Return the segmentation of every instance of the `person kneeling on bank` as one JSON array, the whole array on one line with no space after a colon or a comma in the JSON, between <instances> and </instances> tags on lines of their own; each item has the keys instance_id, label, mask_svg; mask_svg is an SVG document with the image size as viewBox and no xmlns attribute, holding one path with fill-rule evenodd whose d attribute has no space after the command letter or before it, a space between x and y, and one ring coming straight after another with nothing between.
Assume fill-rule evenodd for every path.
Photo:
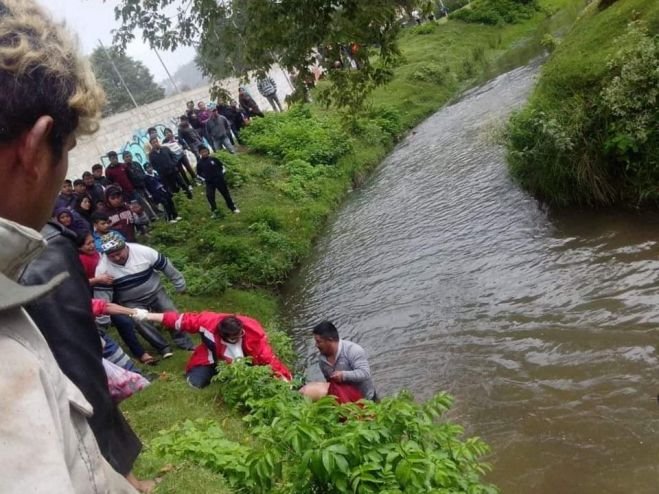
<instances>
[{"instance_id":1,"label":"person kneeling on bank","mask_svg":"<svg viewBox=\"0 0 659 494\"><path fill-rule=\"evenodd\" d=\"M223 361L230 363L235 359L250 357L254 365L270 365L275 376L287 381L291 381L292 375L288 368L276 357L268 341L266 333L259 322L247 316L208 312L180 314L176 312L151 313L136 309L132 317L138 321L145 320L160 323L168 328L189 333L200 333L202 343L196 347L186 367L186 380L192 387L203 388L209 385L216 372L216 362Z\"/></svg>"}]
</instances>

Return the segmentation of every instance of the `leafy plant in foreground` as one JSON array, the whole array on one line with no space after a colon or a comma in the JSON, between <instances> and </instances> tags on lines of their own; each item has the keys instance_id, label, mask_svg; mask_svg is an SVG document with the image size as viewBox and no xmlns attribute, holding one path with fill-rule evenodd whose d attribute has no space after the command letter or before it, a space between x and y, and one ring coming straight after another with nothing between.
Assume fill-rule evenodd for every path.
<instances>
[{"instance_id":1,"label":"leafy plant in foreground","mask_svg":"<svg viewBox=\"0 0 659 494\"><path fill-rule=\"evenodd\" d=\"M463 428L440 419L452 403L451 397L442 392L421 405L408 393L401 393L378 404L372 403L338 405L329 397L316 402L310 402L291 389L289 383L273 379L269 368L253 366L245 360L222 366L214 381L220 385L225 403L246 413L244 420L251 426L254 439L248 446L229 442L214 422L185 423L162 434L154 445L159 453L168 457L196 461L222 474L230 484L246 492L257 494L274 493L284 494L313 493L449 493L492 494L497 492L495 488L481 483L480 477L488 468L478 460L487 450L487 446L477 438L462 440ZM234 453L230 459L214 450L223 448Z\"/></svg>"}]
</instances>

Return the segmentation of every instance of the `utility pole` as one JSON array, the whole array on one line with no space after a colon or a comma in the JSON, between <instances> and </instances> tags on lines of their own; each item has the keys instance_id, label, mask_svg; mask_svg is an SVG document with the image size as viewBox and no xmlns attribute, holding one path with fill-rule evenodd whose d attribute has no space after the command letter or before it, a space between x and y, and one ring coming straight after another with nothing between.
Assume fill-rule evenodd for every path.
<instances>
[{"instance_id":1,"label":"utility pole","mask_svg":"<svg viewBox=\"0 0 659 494\"><path fill-rule=\"evenodd\" d=\"M170 82L178 94L181 94L181 92L171 75L163 61L158 52L155 48L152 48L158 59L166 72Z\"/></svg>"},{"instance_id":2,"label":"utility pole","mask_svg":"<svg viewBox=\"0 0 659 494\"><path fill-rule=\"evenodd\" d=\"M124 80L121 74L118 70L112 58L99 38L98 40L99 44L109 61L120 81L130 98L136 109L140 108L139 107Z\"/></svg>"}]
</instances>

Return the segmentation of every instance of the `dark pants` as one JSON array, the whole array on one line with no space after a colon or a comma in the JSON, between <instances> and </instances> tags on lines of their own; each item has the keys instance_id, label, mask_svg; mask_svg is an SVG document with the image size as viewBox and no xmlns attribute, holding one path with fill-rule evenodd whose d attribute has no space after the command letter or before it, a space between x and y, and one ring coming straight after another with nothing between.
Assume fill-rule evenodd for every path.
<instances>
[{"instance_id":1,"label":"dark pants","mask_svg":"<svg viewBox=\"0 0 659 494\"><path fill-rule=\"evenodd\" d=\"M157 214L156 214L152 205L148 199L148 195L145 188L143 187L138 188L136 187L133 193L134 197L139 203L142 207L151 221L157 218Z\"/></svg>"},{"instance_id":2,"label":"dark pants","mask_svg":"<svg viewBox=\"0 0 659 494\"><path fill-rule=\"evenodd\" d=\"M215 365L211 365L207 366L203 365L191 368L186 374L186 379L189 385L196 388L203 388L209 385L213 376L217 373Z\"/></svg>"},{"instance_id":3,"label":"dark pants","mask_svg":"<svg viewBox=\"0 0 659 494\"><path fill-rule=\"evenodd\" d=\"M163 183L170 193L173 194L179 192L179 190L183 190L190 199L192 196L181 176L178 172L176 172L161 176Z\"/></svg>"},{"instance_id":4,"label":"dark pants","mask_svg":"<svg viewBox=\"0 0 659 494\"><path fill-rule=\"evenodd\" d=\"M183 166L190 176L191 181L195 179L196 175L189 161L187 154L184 152L180 159L179 158L178 165L179 170L183 175L183 170L182 172Z\"/></svg>"},{"instance_id":5,"label":"dark pants","mask_svg":"<svg viewBox=\"0 0 659 494\"><path fill-rule=\"evenodd\" d=\"M121 337L131 352L135 357L140 358L146 353L144 348L138 340L135 330L152 346L160 353L164 354L171 351L167 342L156 328L147 324L135 323L129 316L117 315L111 317L112 324L116 327Z\"/></svg>"},{"instance_id":6,"label":"dark pants","mask_svg":"<svg viewBox=\"0 0 659 494\"><path fill-rule=\"evenodd\" d=\"M128 347L130 351L135 357L140 358L145 352L136 335L133 321L129 316L117 315L111 317L112 324L116 327L119 334L124 342Z\"/></svg>"},{"instance_id":7,"label":"dark pants","mask_svg":"<svg viewBox=\"0 0 659 494\"><path fill-rule=\"evenodd\" d=\"M192 183L191 179L187 176L185 169L180 160L178 163L177 161L177 167L178 173L185 184L187 189L189 187L193 184Z\"/></svg>"},{"instance_id":8,"label":"dark pants","mask_svg":"<svg viewBox=\"0 0 659 494\"><path fill-rule=\"evenodd\" d=\"M167 220L172 220L178 217L178 213L172 197L170 193L165 191L159 191L156 197L154 194L154 200L163 205L165 212Z\"/></svg>"},{"instance_id":9,"label":"dark pants","mask_svg":"<svg viewBox=\"0 0 659 494\"><path fill-rule=\"evenodd\" d=\"M122 305L132 308L141 308L160 313L170 311L176 311L176 307L162 287L156 293L149 301L142 301L138 303L125 300L121 301ZM175 344L180 348L187 350L193 350L195 346L189 336L185 333L178 330L167 328L170 333ZM139 323L140 328L147 327L154 328L151 330L155 333L158 331L149 323L144 321Z\"/></svg>"},{"instance_id":10,"label":"dark pants","mask_svg":"<svg viewBox=\"0 0 659 494\"><path fill-rule=\"evenodd\" d=\"M216 190L220 192L224 199L228 208L233 212L236 208L231 197L227 186L223 178L215 181L206 181L206 195L212 211L216 211L217 207L215 196L215 192Z\"/></svg>"},{"instance_id":11,"label":"dark pants","mask_svg":"<svg viewBox=\"0 0 659 494\"><path fill-rule=\"evenodd\" d=\"M280 102L276 93L274 93L270 95L266 95L265 97L268 101L272 107L275 112L282 112L283 110Z\"/></svg>"}]
</instances>

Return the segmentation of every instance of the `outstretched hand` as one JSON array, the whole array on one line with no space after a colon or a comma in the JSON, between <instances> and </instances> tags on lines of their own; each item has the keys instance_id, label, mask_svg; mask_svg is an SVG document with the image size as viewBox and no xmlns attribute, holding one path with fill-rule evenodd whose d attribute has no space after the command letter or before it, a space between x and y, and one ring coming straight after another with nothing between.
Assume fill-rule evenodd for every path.
<instances>
[{"instance_id":1,"label":"outstretched hand","mask_svg":"<svg viewBox=\"0 0 659 494\"><path fill-rule=\"evenodd\" d=\"M131 317L135 320L139 322L147 320L149 313L149 311L137 307L131 315Z\"/></svg>"}]
</instances>

